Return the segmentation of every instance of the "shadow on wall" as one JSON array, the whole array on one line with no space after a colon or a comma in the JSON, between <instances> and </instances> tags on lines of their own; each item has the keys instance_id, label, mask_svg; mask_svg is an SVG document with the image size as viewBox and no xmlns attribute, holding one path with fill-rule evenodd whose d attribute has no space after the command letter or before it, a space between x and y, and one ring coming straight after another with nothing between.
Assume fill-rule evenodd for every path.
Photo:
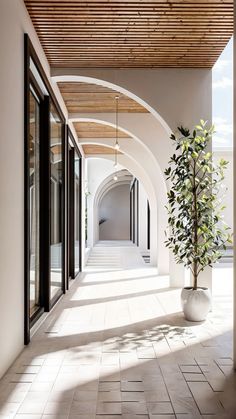
<instances>
[{"instance_id":1,"label":"shadow on wall","mask_svg":"<svg viewBox=\"0 0 236 419\"><path fill-rule=\"evenodd\" d=\"M109 190L102 199L99 206L99 220L102 221L99 226L99 240L130 240L130 187L127 183L123 185L118 185Z\"/></svg>"}]
</instances>

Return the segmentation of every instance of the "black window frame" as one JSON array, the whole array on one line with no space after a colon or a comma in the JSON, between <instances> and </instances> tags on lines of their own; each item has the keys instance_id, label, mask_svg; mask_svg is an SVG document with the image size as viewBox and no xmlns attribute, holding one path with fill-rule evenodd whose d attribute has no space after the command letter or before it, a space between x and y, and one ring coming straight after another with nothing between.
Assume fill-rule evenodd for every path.
<instances>
[{"instance_id":1,"label":"black window frame","mask_svg":"<svg viewBox=\"0 0 236 419\"><path fill-rule=\"evenodd\" d=\"M48 186L49 192L49 198L48 202L49 208L49 245L48 243L49 251L49 273L48 271L49 279L49 295L47 301L48 305L46 311L50 311L51 309L59 299L66 291L66 273L65 269L66 265L65 257L66 249L66 229L65 222L66 218L65 209L65 204L66 190L65 192L66 184L66 170L65 163L66 159L65 154L65 139L66 141L65 131L66 125L64 116L55 97L51 98L49 93L49 99L57 112L60 119L61 125L62 156L62 186L61 203L62 209L61 225L62 237L62 280L61 289L57 291L57 292L53 298L51 298L51 280L50 282L51 274L51 262L50 257L51 253L50 248L51 216L50 217L51 194L51 175L50 152L51 154L50 145L51 136L50 121L50 104L49 107L49 129L48 148L48 152L47 156L49 160L48 164L49 166Z\"/></svg>"},{"instance_id":2,"label":"black window frame","mask_svg":"<svg viewBox=\"0 0 236 419\"><path fill-rule=\"evenodd\" d=\"M130 189L130 240L139 247L139 182L137 178L135 178L131 184Z\"/></svg>"},{"instance_id":3,"label":"black window frame","mask_svg":"<svg viewBox=\"0 0 236 419\"><path fill-rule=\"evenodd\" d=\"M66 137L65 132L66 122L50 83L41 64L27 33L24 36L24 342L26 346L30 341L30 332L32 327L44 311L49 311L66 290L65 279L65 259L66 255L65 246L66 233L65 218L65 198L66 194L65 167L65 143ZM39 127L40 135L40 229L39 233L40 243L40 259L39 263L40 267L40 309L30 318L29 312L30 296L30 215L29 160L29 154L28 150L29 138L30 92L30 88L31 84L42 101L40 112L40 125ZM62 195L62 291L52 300L50 300L50 209L49 205L50 201L50 102L53 104L62 122ZM47 94L43 94L30 68L30 60L31 58L41 79L47 91Z\"/></svg>"},{"instance_id":4,"label":"black window frame","mask_svg":"<svg viewBox=\"0 0 236 419\"><path fill-rule=\"evenodd\" d=\"M68 193L67 198L67 207L68 221L67 225L68 231L68 238L72 236L72 240L68 240L67 244L68 252L68 279L75 279L82 270L82 156L76 141L71 130L67 124L67 146L67 168L68 178L67 189ZM80 244L79 249L79 269L77 270L75 269L74 234L74 198L74 168L70 163L69 153L73 154L73 162L74 160L74 152L75 150L80 160L80 171L79 176L80 196L79 200L80 210L79 224L80 222L79 235L79 240ZM71 141L74 149L70 150L69 141ZM69 289L69 281L67 286Z\"/></svg>"}]
</instances>

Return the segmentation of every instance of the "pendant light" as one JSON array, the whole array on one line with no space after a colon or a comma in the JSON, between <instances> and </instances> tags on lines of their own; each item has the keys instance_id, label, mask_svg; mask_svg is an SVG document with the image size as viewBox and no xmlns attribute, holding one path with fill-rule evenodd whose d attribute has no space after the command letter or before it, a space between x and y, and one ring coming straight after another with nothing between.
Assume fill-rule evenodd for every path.
<instances>
[{"instance_id":1,"label":"pendant light","mask_svg":"<svg viewBox=\"0 0 236 419\"><path fill-rule=\"evenodd\" d=\"M117 168L118 166L118 151L120 148L120 146L118 140L118 106L119 96L115 96L116 104L116 122L115 120L116 128L115 126L116 134L115 147L115 158L114 167ZM117 180L117 176L115 174L114 179L114 180ZM116 176L116 179L115 178Z\"/></svg>"},{"instance_id":2,"label":"pendant light","mask_svg":"<svg viewBox=\"0 0 236 419\"><path fill-rule=\"evenodd\" d=\"M119 96L117 96L115 97L116 101L116 136L115 149L118 150L120 149L120 146L118 140L118 106Z\"/></svg>"}]
</instances>

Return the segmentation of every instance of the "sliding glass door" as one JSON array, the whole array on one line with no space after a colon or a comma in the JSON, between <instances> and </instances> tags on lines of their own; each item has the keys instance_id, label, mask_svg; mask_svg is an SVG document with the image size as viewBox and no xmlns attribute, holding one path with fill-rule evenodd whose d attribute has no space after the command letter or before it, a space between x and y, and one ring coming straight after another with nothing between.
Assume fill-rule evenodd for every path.
<instances>
[{"instance_id":1,"label":"sliding glass door","mask_svg":"<svg viewBox=\"0 0 236 419\"><path fill-rule=\"evenodd\" d=\"M68 247L68 268L69 276L72 280L80 272L81 268L81 155L79 151L75 141L70 130L68 128Z\"/></svg>"},{"instance_id":2,"label":"sliding glass door","mask_svg":"<svg viewBox=\"0 0 236 419\"><path fill-rule=\"evenodd\" d=\"M27 35L25 35L25 72L24 128L25 132L24 155L25 159L24 218L25 229L24 234L24 270L25 284L24 305L25 309L24 320L24 343L29 344L31 328L44 311L49 311L65 290L65 261L66 257L65 240L66 229L65 220L65 189L66 185L65 178L65 119L33 47Z\"/></svg>"},{"instance_id":3,"label":"sliding glass door","mask_svg":"<svg viewBox=\"0 0 236 419\"><path fill-rule=\"evenodd\" d=\"M28 155L29 193L29 254L30 262L29 260L30 272L30 290L29 294L30 298L29 309L29 315L31 320L40 307L40 239L40 215L39 211L40 207L40 152L39 148L40 142L40 99L32 85L30 86L29 101L30 116L29 119L29 142L28 149L29 157Z\"/></svg>"},{"instance_id":4,"label":"sliding glass door","mask_svg":"<svg viewBox=\"0 0 236 419\"><path fill-rule=\"evenodd\" d=\"M138 247L139 243L139 183L137 179L134 179L133 183L131 184L130 195L130 238Z\"/></svg>"},{"instance_id":5,"label":"sliding glass door","mask_svg":"<svg viewBox=\"0 0 236 419\"><path fill-rule=\"evenodd\" d=\"M50 105L50 203L49 201L50 209L50 300L56 299L57 294L62 292L63 288L63 239L64 235L63 230L63 212L64 208L63 197L63 148L63 124L57 111L52 102Z\"/></svg>"},{"instance_id":6,"label":"sliding glass door","mask_svg":"<svg viewBox=\"0 0 236 419\"><path fill-rule=\"evenodd\" d=\"M74 158L74 264L75 276L80 270L80 255L81 237L80 239L81 231L81 157L75 149Z\"/></svg>"}]
</instances>

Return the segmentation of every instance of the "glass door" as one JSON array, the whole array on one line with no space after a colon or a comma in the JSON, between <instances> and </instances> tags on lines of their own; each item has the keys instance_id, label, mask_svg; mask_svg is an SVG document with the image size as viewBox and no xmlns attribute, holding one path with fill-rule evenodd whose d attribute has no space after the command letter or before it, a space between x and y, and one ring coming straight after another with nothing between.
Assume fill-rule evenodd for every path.
<instances>
[{"instance_id":1,"label":"glass door","mask_svg":"<svg viewBox=\"0 0 236 419\"><path fill-rule=\"evenodd\" d=\"M30 260L29 262L30 274L29 307L29 316L31 320L40 308L40 238L40 215L39 211L40 207L40 130L40 99L32 85L30 85L29 102L30 115L29 116L29 133L28 156L29 192L29 256Z\"/></svg>"},{"instance_id":2,"label":"glass door","mask_svg":"<svg viewBox=\"0 0 236 419\"><path fill-rule=\"evenodd\" d=\"M27 34L25 34L24 41L24 135L24 216L24 343L29 344L31 328L44 311L49 311L65 290L65 269L66 253L65 244L66 228L65 199L66 195L65 186L65 118L59 107L58 103Z\"/></svg>"},{"instance_id":3,"label":"glass door","mask_svg":"<svg viewBox=\"0 0 236 419\"><path fill-rule=\"evenodd\" d=\"M50 103L50 200L49 204L50 208L50 301L55 300L62 292L64 286L63 269L63 259L64 255L63 248L63 239L64 235L63 230L63 211L64 207L63 198L63 133L63 124L57 111L53 103Z\"/></svg>"},{"instance_id":4,"label":"glass door","mask_svg":"<svg viewBox=\"0 0 236 419\"><path fill-rule=\"evenodd\" d=\"M74 263L75 277L80 270L81 264L80 260L81 258L80 254L81 244L81 187L81 157L75 149L74 158Z\"/></svg>"},{"instance_id":5,"label":"glass door","mask_svg":"<svg viewBox=\"0 0 236 419\"><path fill-rule=\"evenodd\" d=\"M134 179L134 180L131 186L130 193L130 237L134 244L135 243L138 247L139 243L139 183L137 179Z\"/></svg>"},{"instance_id":6,"label":"glass door","mask_svg":"<svg viewBox=\"0 0 236 419\"><path fill-rule=\"evenodd\" d=\"M80 272L81 268L81 155L79 151L75 141L70 131L68 129L68 250L69 254L68 261L68 268L69 276L72 280Z\"/></svg>"}]
</instances>

